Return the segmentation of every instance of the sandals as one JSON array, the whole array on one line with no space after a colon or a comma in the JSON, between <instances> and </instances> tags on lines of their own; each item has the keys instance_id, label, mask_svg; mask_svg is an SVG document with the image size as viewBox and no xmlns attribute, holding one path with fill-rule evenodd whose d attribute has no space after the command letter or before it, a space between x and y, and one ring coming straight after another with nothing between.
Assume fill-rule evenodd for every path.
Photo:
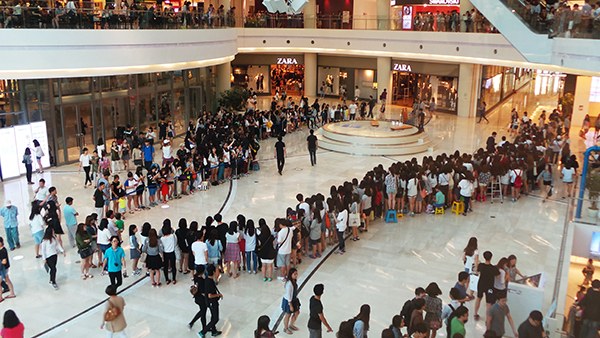
<instances>
[{"instance_id":1,"label":"sandals","mask_svg":"<svg viewBox=\"0 0 600 338\"><path fill-rule=\"evenodd\" d=\"M94 276L90 274L87 274L87 278L93 278Z\"/></svg>"},{"instance_id":2,"label":"sandals","mask_svg":"<svg viewBox=\"0 0 600 338\"><path fill-rule=\"evenodd\" d=\"M15 298L16 298L16 295L9 295L5 297L4 298L4 299Z\"/></svg>"},{"instance_id":3,"label":"sandals","mask_svg":"<svg viewBox=\"0 0 600 338\"><path fill-rule=\"evenodd\" d=\"M291 335L294 333L288 329L284 329L284 332L290 335Z\"/></svg>"},{"instance_id":4,"label":"sandals","mask_svg":"<svg viewBox=\"0 0 600 338\"><path fill-rule=\"evenodd\" d=\"M232 278L237 278L241 275L237 274Z\"/></svg>"},{"instance_id":5,"label":"sandals","mask_svg":"<svg viewBox=\"0 0 600 338\"><path fill-rule=\"evenodd\" d=\"M173 285L177 284L177 281L175 280L173 280Z\"/></svg>"},{"instance_id":6,"label":"sandals","mask_svg":"<svg viewBox=\"0 0 600 338\"><path fill-rule=\"evenodd\" d=\"M293 325L289 325L289 327L291 330L298 331L299 329L297 327Z\"/></svg>"},{"instance_id":7,"label":"sandals","mask_svg":"<svg viewBox=\"0 0 600 338\"><path fill-rule=\"evenodd\" d=\"M81 276L82 280L86 280L87 279L87 275L83 275Z\"/></svg>"}]
</instances>

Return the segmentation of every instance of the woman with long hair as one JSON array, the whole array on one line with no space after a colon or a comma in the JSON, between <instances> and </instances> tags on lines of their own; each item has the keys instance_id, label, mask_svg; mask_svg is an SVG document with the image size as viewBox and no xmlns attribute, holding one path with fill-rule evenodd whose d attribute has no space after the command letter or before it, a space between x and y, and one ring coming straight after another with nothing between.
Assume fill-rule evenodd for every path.
<instances>
[{"instance_id":1,"label":"woman with long hair","mask_svg":"<svg viewBox=\"0 0 600 338\"><path fill-rule=\"evenodd\" d=\"M260 247L259 256L262 266L263 281L272 281L273 267L274 260L277 253L274 247L275 238L273 234L267 224L264 218L259 219L259 225L260 233L258 237L259 247Z\"/></svg>"},{"instance_id":2,"label":"woman with long hair","mask_svg":"<svg viewBox=\"0 0 600 338\"><path fill-rule=\"evenodd\" d=\"M54 229L50 226L46 228L45 233L43 239L41 243L41 248L42 258L44 262L50 275L50 283L55 290L58 290L58 287L56 283L56 268L58 253L62 253L65 258L66 254L61 244L54 235Z\"/></svg>"},{"instance_id":3,"label":"woman with long hair","mask_svg":"<svg viewBox=\"0 0 600 338\"><path fill-rule=\"evenodd\" d=\"M474 180L473 176L469 171L465 171L461 179L458 184L460 197L462 197L464 201L464 210L463 215L467 217L467 213L473 211L471 207L470 202L472 194L474 187Z\"/></svg>"},{"instance_id":4,"label":"woman with long hair","mask_svg":"<svg viewBox=\"0 0 600 338\"><path fill-rule=\"evenodd\" d=\"M256 247L257 237L254 222L251 218L246 223L244 231L245 248L246 262L248 273L257 273L257 255L255 251Z\"/></svg>"},{"instance_id":5,"label":"woman with long hair","mask_svg":"<svg viewBox=\"0 0 600 338\"><path fill-rule=\"evenodd\" d=\"M92 237L88 232L84 223L80 223L77 225L76 236L76 243L81 260L81 276L83 280L95 277L89 273L93 252L91 245Z\"/></svg>"},{"instance_id":6,"label":"woman with long hair","mask_svg":"<svg viewBox=\"0 0 600 338\"><path fill-rule=\"evenodd\" d=\"M138 263L141 256L141 251L139 243L136 235L138 231L136 224L130 224L128 231L129 235L130 253L130 257L132 260L132 273L135 277L141 274L141 268L138 268Z\"/></svg>"},{"instance_id":7,"label":"woman with long hair","mask_svg":"<svg viewBox=\"0 0 600 338\"><path fill-rule=\"evenodd\" d=\"M437 330L441 328L442 300L438 296L442 294L442 292L439 287L437 283L433 282L427 286L425 299L426 307L425 309L426 313L424 321L430 331L428 337L435 338Z\"/></svg>"},{"instance_id":8,"label":"woman with long hair","mask_svg":"<svg viewBox=\"0 0 600 338\"><path fill-rule=\"evenodd\" d=\"M163 284L160 283L160 270L163 266L162 256L163 254L163 244L159 239L156 230L151 228L148 233L148 237L145 241L143 245L143 252L147 254L146 263L146 267L150 272L150 276L152 283L152 287L159 287Z\"/></svg>"},{"instance_id":9,"label":"woman with long hair","mask_svg":"<svg viewBox=\"0 0 600 338\"><path fill-rule=\"evenodd\" d=\"M300 307L300 303L297 297L298 293L298 287L297 282L298 276L298 272L296 268L290 268L288 272L287 280L285 286L285 292L284 296L282 300L282 309L284 313L284 332L288 334L293 334L290 330L298 331L298 328L294 324L299 314Z\"/></svg>"},{"instance_id":10,"label":"woman with long hair","mask_svg":"<svg viewBox=\"0 0 600 338\"><path fill-rule=\"evenodd\" d=\"M238 244L240 236L237 230L238 224L236 221L232 221L229 226L228 231L225 236L227 244L225 251L225 257L224 262L227 268L229 277L231 277L233 273L235 278L239 277L238 268L241 262L240 255L240 249ZM231 267L231 263L233 263L233 268Z\"/></svg>"},{"instance_id":11,"label":"woman with long hair","mask_svg":"<svg viewBox=\"0 0 600 338\"><path fill-rule=\"evenodd\" d=\"M208 228L210 232L207 236L208 238L206 242L207 246L208 254L208 264L215 266L215 274L214 281L218 282L220 275L220 269L223 247L218 235L218 230L214 228Z\"/></svg>"},{"instance_id":12,"label":"woman with long hair","mask_svg":"<svg viewBox=\"0 0 600 338\"><path fill-rule=\"evenodd\" d=\"M45 155L44 154L43 150L38 140L34 138L33 142L36 159L37 164L37 168L36 171L40 172L38 173L43 173L43 167L41 162L41 158Z\"/></svg>"},{"instance_id":13,"label":"woman with long hair","mask_svg":"<svg viewBox=\"0 0 600 338\"><path fill-rule=\"evenodd\" d=\"M541 178L543 181L543 186L544 184L546 194L543 200L544 204L549 197L550 197L550 193L553 186L553 178L552 167L548 162L543 170L538 176L537 178L538 182Z\"/></svg>"},{"instance_id":14,"label":"woman with long hair","mask_svg":"<svg viewBox=\"0 0 600 338\"><path fill-rule=\"evenodd\" d=\"M310 226L309 239L309 243L312 245L313 249L312 255L308 256L313 259L321 256L322 248L321 239L323 222L322 215L322 202L318 201L314 210L312 220Z\"/></svg>"},{"instance_id":15,"label":"woman with long hair","mask_svg":"<svg viewBox=\"0 0 600 338\"><path fill-rule=\"evenodd\" d=\"M509 276L509 281L511 282L515 282L517 278L516 279L517 275L521 277L521 278L525 278L526 276L521 273L517 268L516 265L517 261L517 257L513 254L512 254L507 257L508 262L505 268L506 271Z\"/></svg>"},{"instance_id":16,"label":"woman with long hair","mask_svg":"<svg viewBox=\"0 0 600 338\"><path fill-rule=\"evenodd\" d=\"M97 244L99 247L99 266L104 266L103 259L104 252L110 247L110 240L111 234L108 228L108 220L104 217L100 222L98 227Z\"/></svg>"},{"instance_id":17,"label":"woman with long hair","mask_svg":"<svg viewBox=\"0 0 600 338\"><path fill-rule=\"evenodd\" d=\"M102 260L100 251L97 244L97 237L98 229L96 223L98 218L98 214L92 213L86 217L85 226L86 226L86 230L90 235L92 239L90 244L93 252L98 254L98 258L99 264ZM98 268L93 262L93 255L90 261L90 268Z\"/></svg>"},{"instance_id":18,"label":"woman with long hair","mask_svg":"<svg viewBox=\"0 0 600 338\"><path fill-rule=\"evenodd\" d=\"M190 272L189 265L190 246L186 241L188 230L187 225L187 221L184 217L179 220L178 228L175 233L177 240L177 244L181 251L181 258L179 261L179 273L187 274Z\"/></svg>"},{"instance_id":19,"label":"woman with long hair","mask_svg":"<svg viewBox=\"0 0 600 338\"><path fill-rule=\"evenodd\" d=\"M0 333L0 337L11 337L20 338L24 337L24 325L22 324L14 311L9 309L5 311L3 319L3 327Z\"/></svg>"},{"instance_id":20,"label":"woman with long hair","mask_svg":"<svg viewBox=\"0 0 600 338\"><path fill-rule=\"evenodd\" d=\"M471 237L468 242L467 246L463 249L463 255L462 259L464 264L465 271L471 274L474 274L479 263L478 245L478 241L476 237Z\"/></svg>"},{"instance_id":21,"label":"woman with long hair","mask_svg":"<svg viewBox=\"0 0 600 338\"><path fill-rule=\"evenodd\" d=\"M41 212L41 208L38 201L33 201L31 204L31 212L29 218L29 224L35 244L35 248L36 258L41 258L41 255L39 253L39 247L42 241L44 234L43 228L45 224L44 220L40 213Z\"/></svg>"},{"instance_id":22,"label":"woman with long hair","mask_svg":"<svg viewBox=\"0 0 600 338\"><path fill-rule=\"evenodd\" d=\"M110 148L111 154L111 159L110 157L111 163L111 168L113 173L115 173L120 170L120 164L119 166L120 158L120 152L121 154L120 147L115 140L113 141L111 145L111 150Z\"/></svg>"},{"instance_id":23,"label":"woman with long hair","mask_svg":"<svg viewBox=\"0 0 600 338\"><path fill-rule=\"evenodd\" d=\"M32 167L33 161L31 157L31 150L28 148L26 148L23 157L22 162L25 166L26 170L26 175L27 181L29 185L33 185L32 178Z\"/></svg>"},{"instance_id":24,"label":"woman with long hair","mask_svg":"<svg viewBox=\"0 0 600 338\"><path fill-rule=\"evenodd\" d=\"M270 319L267 315L263 315L258 318L257 324L257 328L254 332L254 338L273 338L275 337L275 333L269 329Z\"/></svg>"},{"instance_id":25,"label":"woman with long hair","mask_svg":"<svg viewBox=\"0 0 600 338\"><path fill-rule=\"evenodd\" d=\"M46 207L47 211L45 217L46 224L53 229L55 235L57 240L62 248L62 242L61 235L65 233L62 229L60 222L59 210L57 205L55 201L51 200L46 203Z\"/></svg>"},{"instance_id":26,"label":"woman with long hair","mask_svg":"<svg viewBox=\"0 0 600 338\"><path fill-rule=\"evenodd\" d=\"M363 304L360 309L360 311L358 315L354 317L355 322L354 323L353 332L356 338L367 338L367 333L369 329L370 315L370 306L367 304Z\"/></svg>"},{"instance_id":27,"label":"woman with long hair","mask_svg":"<svg viewBox=\"0 0 600 338\"><path fill-rule=\"evenodd\" d=\"M176 256L175 252L177 245L177 239L173 232L171 227L170 222L165 222L162 228L162 236L160 240L163 246L163 255L164 263L163 267L167 286L171 283L168 272L169 272L169 267L173 277L173 284L177 284L176 278L176 274L177 270L176 265Z\"/></svg>"}]
</instances>

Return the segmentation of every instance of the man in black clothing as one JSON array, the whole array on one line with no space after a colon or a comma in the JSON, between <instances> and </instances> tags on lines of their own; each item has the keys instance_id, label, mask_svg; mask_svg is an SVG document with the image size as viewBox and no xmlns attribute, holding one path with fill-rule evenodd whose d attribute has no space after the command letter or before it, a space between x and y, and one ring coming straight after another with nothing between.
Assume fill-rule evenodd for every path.
<instances>
[{"instance_id":1,"label":"man in black clothing","mask_svg":"<svg viewBox=\"0 0 600 338\"><path fill-rule=\"evenodd\" d=\"M309 334L309 338L322 338L322 329L321 322L327 327L327 332L331 332L333 331L324 316L323 311L323 306L321 300L322 295L324 290L324 284L316 284L313 289L314 295L315 296L311 297L309 307L310 311L308 324Z\"/></svg>"},{"instance_id":2,"label":"man in black clothing","mask_svg":"<svg viewBox=\"0 0 600 338\"><path fill-rule=\"evenodd\" d=\"M486 150L490 153L494 153L496 149L495 150L496 141L495 143L495 138L497 135L498 134L494 131L490 137L489 136L486 142Z\"/></svg>"},{"instance_id":3,"label":"man in black clothing","mask_svg":"<svg viewBox=\"0 0 600 338\"><path fill-rule=\"evenodd\" d=\"M310 156L311 164L313 167L316 163L316 152L318 145L318 140L316 136L314 135L314 131L315 130L311 129L310 134L307 138L307 143Z\"/></svg>"},{"instance_id":4,"label":"man in black clothing","mask_svg":"<svg viewBox=\"0 0 600 338\"><path fill-rule=\"evenodd\" d=\"M196 314L192 320L188 325L189 329L191 330L195 322L200 318L202 325L202 330L205 330L206 326L206 321L207 303L205 290L205 286L206 282L204 277L205 267L204 265L200 265L195 269L194 280L194 284L197 288L197 292L194 296L195 303L199 306L199 310Z\"/></svg>"},{"instance_id":5,"label":"man in black clothing","mask_svg":"<svg viewBox=\"0 0 600 338\"><path fill-rule=\"evenodd\" d=\"M518 334L519 338L545 338L546 336L542 326L543 314L539 311L535 310L530 313L528 318L519 326L518 330ZM584 335L580 337L585 338ZM594 336L597 334L594 332Z\"/></svg>"},{"instance_id":6,"label":"man in black clothing","mask_svg":"<svg viewBox=\"0 0 600 338\"><path fill-rule=\"evenodd\" d=\"M424 109L419 109L418 118L418 130L422 132L423 130L424 132L424 124L425 114L423 110Z\"/></svg>"},{"instance_id":7,"label":"man in black clothing","mask_svg":"<svg viewBox=\"0 0 600 338\"><path fill-rule=\"evenodd\" d=\"M583 320L580 337L583 338L595 338L600 327L600 280L597 279L592 282L592 288L588 290L586 294L582 300L578 302L578 306L584 309L582 318Z\"/></svg>"},{"instance_id":8,"label":"man in black clothing","mask_svg":"<svg viewBox=\"0 0 600 338\"><path fill-rule=\"evenodd\" d=\"M158 125L159 131L159 138L161 141L165 139L167 135L167 127L168 125L164 119L161 119Z\"/></svg>"},{"instance_id":9,"label":"man in black clothing","mask_svg":"<svg viewBox=\"0 0 600 338\"><path fill-rule=\"evenodd\" d=\"M216 325L219 320L219 300L223 299L223 295L218 291L214 278L215 274L215 268L213 265L209 265L206 269L207 273L207 277L205 281L205 290L207 306L211 313L211 320L204 329L197 334L201 337L205 337L207 332L211 331L213 337L221 334L223 332L216 330Z\"/></svg>"},{"instance_id":10,"label":"man in black clothing","mask_svg":"<svg viewBox=\"0 0 600 338\"><path fill-rule=\"evenodd\" d=\"M484 101L479 109L479 119L477 123L480 123L482 119L485 119L489 125L489 120L485 117L486 111L486 104Z\"/></svg>"},{"instance_id":11,"label":"man in black clothing","mask_svg":"<svg viewBox=\"0 0 600 338\"><path fill-rule=\"evenodd\" d=\"M474 315L475 320L479 318L478 312L482 298L485 293L486 301L486 317L489 313L490 306L495 303L494 290L494 279L501 274L500 273L497 267L491 264L492 254L489 250L483 253L483 255L485 262L478 265L477 270L480 274L477 289L478 289Z\"/></svg>"},{"instance_id":12,"label":"man in black clothing","mask_svg":"<svg viewBox=\"0 0 600 338\"><path fill-rule=\"evenodd\" d=\"M376 104L376 100L374 100L372 96L369 96L369 100L368 104L369 108L369 112L367 116L369 118L373 118L373 110Z\"/></svg>"},{"instance_id":13,"label":"man in black clothing","mask_svg":"<svg viewBox=\"0 0 600 338\"><path fill-rule=\"evenodd\" d=\"M411 300L406 301L402 309L400 314L401 316L404 320L405 325L407 329L407 334L410 330L410 323L412 314L415 309L415 305L414 304L415 300L424 298L426 294L425 289L421 287L419 287L415 289L415 297Z\"/></svg>"},{"instance_id":14,"label":"man in black clothing","mask_svg":"<svg viewBox=\"0 0 600 338\"><path fill-rule=\"evenodd\" d=\"M275 147L276 152L275 157L277 160L278 173L282 176L282 171L285 163L286 151L285 144L282 140L282 136L278 136L278 142L276 142Z\"/></svg>"}]
</instances>

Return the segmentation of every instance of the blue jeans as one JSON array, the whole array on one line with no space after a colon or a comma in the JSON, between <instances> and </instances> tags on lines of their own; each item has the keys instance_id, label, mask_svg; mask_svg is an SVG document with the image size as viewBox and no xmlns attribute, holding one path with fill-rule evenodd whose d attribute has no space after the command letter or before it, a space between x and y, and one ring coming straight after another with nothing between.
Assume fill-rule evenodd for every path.
<instances>
[{"instance_id":1,"label":"blue jeans","mask_svg":"<svg viewBox=\"0 0 600 338\"><path fill-rule=\"evenodd\" d=\"M251 270L255 272L257 271L257 256L256 252L252 251L246 251L246 263L247 269L250 273ZM251 257L252 259L253 265L249 264L251 263ZM253 266L254 268L252 269L251 267Z\"/></svg>"},{"instance_id":2,"label":"blue jeans","mask_svg":"<svg viewBox=\"0 0 600 338\"><path fill-rule=\"evenodd\" d=\"M20 246L19 236L18 227L8 228L5 227L5 229L8 245L11 250L12 250L17 246L21 247Z\"/></svg>"},{"instance_id":3,"label":"blue jeans","mask_svg":"<svg viewBox=\"0 0 600 338\"><path fill-rule=\"evenodd\" d=\"M583 338L595 338L597 334L598 330L600 326L600 322L587 319L584 319L582 324L580 337Z\"/></svg>"}]
</instances>

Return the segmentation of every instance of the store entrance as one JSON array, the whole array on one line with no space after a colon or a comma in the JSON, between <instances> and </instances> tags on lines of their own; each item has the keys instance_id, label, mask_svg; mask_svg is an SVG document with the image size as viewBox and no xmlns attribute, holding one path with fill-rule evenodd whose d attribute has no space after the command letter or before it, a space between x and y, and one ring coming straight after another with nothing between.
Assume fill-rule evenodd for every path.
<instances>
[{"instance_id":1,"label":"store entrance","mask_svg":"<svg viewBox=\"0 0 600 338\"><path fill-rule=\"evenodd\" d=\"M397 105L406 106L411 107L414 101L414 94L416 85L415 82L415 74L405 72L393 71L393 82L392 89L393 87L392 98L392 104Z\"/></svg>"},{"instance_id":2,"label":"store entrance","mask_svg":"<svg viewBox=\"0 0 600 338\"><path fill-rule=\"evenodd\" d=\"M271 94L274 95L278 90L280 94L284 89L288 96L301 96L304 92L304 65L271 65Z\"/></svg>"}]
</instances>

